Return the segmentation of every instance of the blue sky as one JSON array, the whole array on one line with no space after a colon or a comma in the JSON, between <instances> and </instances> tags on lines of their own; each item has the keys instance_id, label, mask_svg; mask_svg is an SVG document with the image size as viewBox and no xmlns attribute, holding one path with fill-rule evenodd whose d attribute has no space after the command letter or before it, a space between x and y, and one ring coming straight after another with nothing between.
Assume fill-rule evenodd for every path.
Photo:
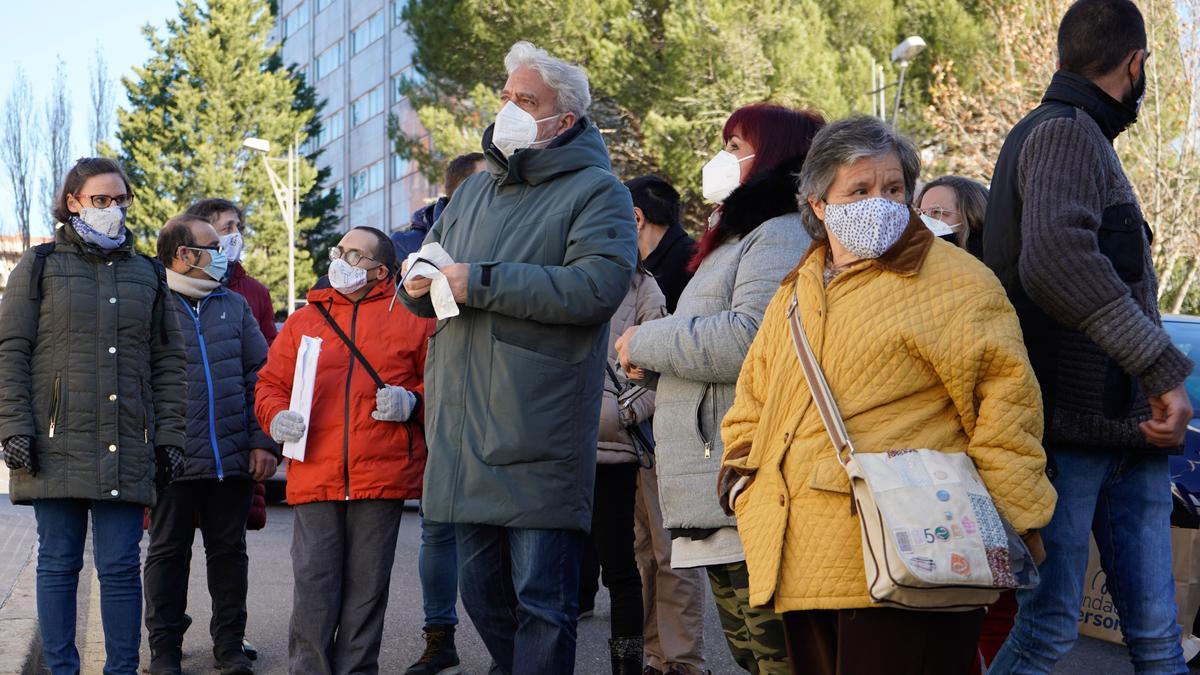
<instances>
[{"instance_id":1,"label":"blue sky","mask_svg":"<svg viewBox=\"0 0 1200 675\"><path fill-rule=\"evenodd\" d=\"M84 0L25 0L5 4L5 23L10 27L0 45L0 106L8 94L18 67L23 68L33 87L36 107L40 115L54 74L57 57L61 56L66 66L73 116L71 132L72 157L82 156L86 152L89 121L89 74L98 47L104 52L118 105L125 105L124 89L120 84L120 77L131 74L133 66L144 64L150 53L148 43L140 32L142 25L150 24L162 31L168 18L178 14L175 0L107 0L103 2ZM7 176L0 167L0 232L13 233L16 229L12 209L12 195ZM33 235L43 234L35 217Z\"/></svg>"}]
</instances>

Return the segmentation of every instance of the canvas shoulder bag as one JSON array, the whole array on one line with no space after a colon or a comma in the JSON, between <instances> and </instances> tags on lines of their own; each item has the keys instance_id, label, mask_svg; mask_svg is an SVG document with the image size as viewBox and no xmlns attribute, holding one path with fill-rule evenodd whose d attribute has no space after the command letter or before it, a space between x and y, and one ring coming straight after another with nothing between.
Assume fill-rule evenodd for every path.
<instances>
[{"instance_id":1,"label":"canvas shoulder bag","mask_svg":"<svg viewBox=\"0 0 1200 675\"><path fill-rule=\"evenodd\" d=\"M873 603L912 610L969 610L993 603L1002 590L1036 587L1039 575L1031 555L1018 534L999 513L971 458L964 452L942 452L935 449L898 448L879 452L856 452L822 370L807 339L798 312L798 300L795 290L787 314L794 345L814 402L833 443L833 447L850 480L852 509L859 515L863 555L869 597Z\"/></svg>"}]
</instances>

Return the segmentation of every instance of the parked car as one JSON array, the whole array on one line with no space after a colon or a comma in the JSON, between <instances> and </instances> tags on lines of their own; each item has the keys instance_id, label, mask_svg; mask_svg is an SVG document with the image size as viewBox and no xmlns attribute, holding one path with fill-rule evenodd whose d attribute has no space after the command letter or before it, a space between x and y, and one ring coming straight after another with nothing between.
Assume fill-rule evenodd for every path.
<instances>
[{"instance_id":1,"label":"parked car","mask_svg":"<svg viewBox=\"0 0 1200 675\"><path fill-rule=\"evenodd\" d=\"M1184 384L1193 407L1193 419L1188 427L1183 454L1172 456L1169 461L1173 480L1175 484L1176 508L1172 518L1175 524L1196 528L1200 526L1200 368L1195 368ZM1200 316L1168 315L1163 317L1163 324L1177 347L1194 361L1200 363Z\"/></svg>"}]
</instances>

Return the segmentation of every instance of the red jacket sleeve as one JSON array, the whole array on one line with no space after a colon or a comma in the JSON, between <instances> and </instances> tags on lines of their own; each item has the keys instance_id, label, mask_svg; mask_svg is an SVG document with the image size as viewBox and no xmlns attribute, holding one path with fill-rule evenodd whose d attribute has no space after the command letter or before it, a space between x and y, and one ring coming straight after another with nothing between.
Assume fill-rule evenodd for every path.
<instances>
[{"instance_id":1,"label":"red jacket sleeve","mask_svg":"<svg viewBox=\"0 0 1200 675\"><path fill-rule=\"evenodd\" d=\"M269 432L271 422L277 414L289 407L298 345L297 323L290 319L285 324L277 339L271 343L266 362L259 371L255 392L255 414L262 429ZM298 314L293 314L293 320Z\"/></svg>"}]
</instances>

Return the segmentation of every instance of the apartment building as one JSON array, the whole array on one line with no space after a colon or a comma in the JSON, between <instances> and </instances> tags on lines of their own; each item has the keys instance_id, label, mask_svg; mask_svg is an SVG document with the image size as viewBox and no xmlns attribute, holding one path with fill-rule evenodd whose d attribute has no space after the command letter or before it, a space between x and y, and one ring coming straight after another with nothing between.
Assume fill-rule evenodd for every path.
<instances>
[{"instance_id":1,"label":"apartment building","mask_svg":"<svg viewBox=\"0 0 1200 675\"><path fill-rule=\"evenodd\" d=\"M413 43L400 16L405 0L279 0L279 13L274 38L281 41L284 64L298 64L317 91L318 98L326 100L321 136L311 139L303 154L319 147L324 150L319 163L332 169L327 188L338 190L342 197L342 227L371 226L389 232L406 226L413 211L438 196L440 189L423 178L414 164L395 155L386 131L389 113L394 114L407 134L425 133L409 101L400 94L399 85L403 77L417 77L411 62Z\"/></svg>"}]
</instances>

